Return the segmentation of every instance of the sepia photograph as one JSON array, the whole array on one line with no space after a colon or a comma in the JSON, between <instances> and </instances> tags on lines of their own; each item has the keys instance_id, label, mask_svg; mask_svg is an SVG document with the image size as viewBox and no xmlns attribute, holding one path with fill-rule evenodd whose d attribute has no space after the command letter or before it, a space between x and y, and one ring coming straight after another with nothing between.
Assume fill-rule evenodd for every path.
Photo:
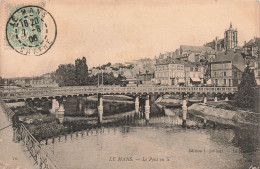
<instances>
[{"instance_id":1,"label":"sepia photograph","mask_svg":"<svg viewBox=\"0 0 260 169\"><path fill-rule=\"evenodd\" d=\"M260 169L260 0L81 0L0 0L0 169Z\"/></svg>"}]
</instances>

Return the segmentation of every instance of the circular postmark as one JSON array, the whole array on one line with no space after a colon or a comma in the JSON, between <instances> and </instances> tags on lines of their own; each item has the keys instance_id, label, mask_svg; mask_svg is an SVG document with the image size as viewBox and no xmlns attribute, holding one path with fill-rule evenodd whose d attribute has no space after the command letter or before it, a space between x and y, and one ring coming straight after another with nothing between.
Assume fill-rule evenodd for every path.
<instances>
[{"instance_id":1,"label":"circular postmark","mask_svg":"<svg viewBox=\"0 0 260 169\"><path fill-rule=\"evenodd\" d=\"M10 17L6 25L6 38L10 46L17 52L24 55L34 55L38 56L43 54L47 52L51 48L55 41L57 34L57 28L56 23L54 19L50 13L41 7L37 6L25 6L16 10Z\"/></svg>"}]
</instances>

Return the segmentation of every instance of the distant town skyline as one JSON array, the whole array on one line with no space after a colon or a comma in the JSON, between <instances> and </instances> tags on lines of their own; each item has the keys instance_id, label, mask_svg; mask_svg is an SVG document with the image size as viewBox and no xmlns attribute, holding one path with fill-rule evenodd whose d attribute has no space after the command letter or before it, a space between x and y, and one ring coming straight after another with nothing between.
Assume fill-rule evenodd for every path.
<instances>
[{"instance_id":1,"label":"distant town skyline","mask_svg":"<svg viewBox=\"0 0 260 169\"><path fill-rule=\"evenodd\" d=\"M68 0L52 0L43 7L52 14L57 24L58 35L53 47L45 54L41 56L23 56L11 49L4 40L6 20L1 18L0 23L1 36L0 65L0 76L5 78L16 77L22 77L36 76L56 70L60 64L74 63L75 58L86 57L89 68L107 63L120 63L145 58L151 58L167 51L174 51L182 45L188 45L201 46L206 43L212 41L217 36L223 39L225 29L229 29L230 21L238 31L238 45L243 46L244 42L259 36L259 15L260 3L254 0L246 1L238 0L226 1L222 0L214 1L209 1L201 0L194 2L190 0L188 1L151 1L146 0L142 1L116 1L110 2L105 0L93 1L76 0L77 4ZM8 2L0 2L1 8ZM2 16L6 15L4 10L0 12ZM12 0L7 3L16 3Z\"/></svg>"}]
</instances>

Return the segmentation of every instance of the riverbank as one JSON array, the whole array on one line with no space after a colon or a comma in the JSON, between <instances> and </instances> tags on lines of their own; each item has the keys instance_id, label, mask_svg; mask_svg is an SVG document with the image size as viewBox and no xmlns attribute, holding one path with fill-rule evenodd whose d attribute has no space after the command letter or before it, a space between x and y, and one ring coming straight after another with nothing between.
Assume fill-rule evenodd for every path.
<instances>
[{"instance_id":1,"label":"riverbank","mask_svg":"<svg viewBox=\"0 0 260 169\"><path fill-rule=\"evenodd\" d=\"M156 101L154 102L161 105L165 107L180 107L182 106L182 102L183 98L179 95L166 95L158 97ZM198 94L192 94L191 97L190 95L187 103L187 106L189 106L193 104L194 103L199 103L203 101L203 96ZM208 96L208 100L211 101L215 100L214 99L214 97Z\"/></svg>"},{"instance_id":2,"label":"riverbank","mask_svg":"<svg viewBox=\"0 0 260 169\"><path fill-rule=\"evenodd\" d=\"M0 134L0 168L21 169L31 169L36 168L34 167L32 158L29 158L29 152L24 150L26 149L22 146L22 143L17 143L13 142L13 131L12 126L9 126L11 123L7 118L4 113L1 107L0 108L0 129L1 127ZM8 126L10 127L6 127L6 126Z\"/></svg>"},{"instance_id":3,"label":"riverbank","mask_svg":"<svg viewBox=\"0 0 260 169\"><path fill-rule=\"evenodd\" d=\"M199 103L192 104L188 109L188 113L189 113L195 116L206 120L215 122L228 125L239 127L244 125L259 126L260 126L260 114L254 112L242 110L236 107L235 107L228 103L224 101L220 101L218 102L208 102L207 104Z\"/></svg>"}]
</instances>

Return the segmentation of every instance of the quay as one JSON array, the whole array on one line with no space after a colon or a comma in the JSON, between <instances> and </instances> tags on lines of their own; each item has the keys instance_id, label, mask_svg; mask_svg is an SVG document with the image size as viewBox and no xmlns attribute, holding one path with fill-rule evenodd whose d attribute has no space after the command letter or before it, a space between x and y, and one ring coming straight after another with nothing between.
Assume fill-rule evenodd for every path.
<instances>
[{"instance_id":1,"label":"quay","mask_svg":"<svg viewBox=\"0 0 260 169\"><path fill-rule=\"evenodd\" d=\"M5 129L0 131L0 168L23 169L59 169L57 165L48 156L45 150L41 147L40 143L36 140L26 128L22 123L19 128L15 134L14 131L10 125L11 121L10 120L15 113L6 105L4 101L0 98L0 127ZM17 134L21 137L20 142L15 143L13 140L13 135Z\"/></svg>"},{"instance_id":2,"label":"quay","mask_svg":"<svg viewBox=\"0 0 260 169\"><path fill-rule=\"evenodd\" d=\"M1 106L0 111L0 128L2 129L0 132L0 168L10 168L17 169L15 168L24 169L34 169L33 161L29 159L28 153L25 151L23 146L19 143L17 143L13 142L13 131L11 123L6 116ZM10 127L5 127L8 126Z\"/></svg>"}]
</instances>

